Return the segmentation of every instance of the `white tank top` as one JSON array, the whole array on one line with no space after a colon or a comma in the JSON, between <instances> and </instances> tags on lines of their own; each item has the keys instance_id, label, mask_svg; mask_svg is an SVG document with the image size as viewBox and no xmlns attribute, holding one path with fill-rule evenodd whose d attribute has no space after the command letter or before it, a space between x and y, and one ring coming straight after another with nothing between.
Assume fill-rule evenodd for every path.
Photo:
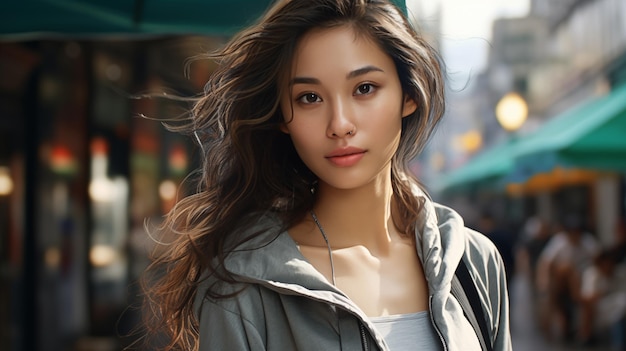
<instances>
[{"instance_id":1,"label":"white tank top","mask_svg":"<svg viewBox=\"0 0 626 351\"><path fill-rule=\"evenodd\" d=\"M422 311L416 313L404 314L370 318L377 330L384 338L391 351L423 350L426 351L442 351L442 346L441 341L436 332L430 320L430 316L429 311Z\"/></svg>"}]
</instances>

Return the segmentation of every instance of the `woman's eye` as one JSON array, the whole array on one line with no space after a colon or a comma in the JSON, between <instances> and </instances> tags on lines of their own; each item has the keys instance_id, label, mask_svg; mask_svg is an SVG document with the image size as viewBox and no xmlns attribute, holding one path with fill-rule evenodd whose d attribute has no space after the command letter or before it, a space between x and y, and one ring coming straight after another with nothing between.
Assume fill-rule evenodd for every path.
<instances>
[{"instance_id":1,"label":"woman's eye","mask_svg":"<svg viewBox=\"0 0 626 351\"><path fill-rule=\"evenodd\" d=\"M367 84L362 84L358 86L356 91L356 95L364 95L369 94L373 92L375 88L374 85L373 85L369 83L365 83Z\"/></svg>"},{"instance_id":2,"label":"woman's eye","mask_svg":"<svg viewBox=\"0 0 626 351\"><path fill-rule=\"evenodd\" d=\"M303 95L301 95L298 99L298 101L306 104L310 104L314 103L319 102L321 101L320 97L317 94L313 93L307 93Z\"/></svg>"}]
</instances>

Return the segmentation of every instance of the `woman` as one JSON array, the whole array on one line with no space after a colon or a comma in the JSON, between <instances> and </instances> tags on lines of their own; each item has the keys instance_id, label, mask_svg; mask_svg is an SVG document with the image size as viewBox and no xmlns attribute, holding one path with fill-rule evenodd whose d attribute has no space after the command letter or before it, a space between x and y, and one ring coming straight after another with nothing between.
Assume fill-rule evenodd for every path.
<instances>
[{"instance_id":1,"label":"woman","mask_svg":"<svg viewBox=\"0 0 626 351\"><path fill-rule=\"evenodd\" d=\"M479 350L486 342L496 350L511 350L508 323L508 302L503 265L495 247L485 237L464 227L462 219L452 210L432 203L408 169L408 163L420 152L444 111L443 81L439 60L433 49L417 35L400 10L386 0L294 0L277 2L258 23L235 37L217 56L219 66L193 111L193 119L181 130L196 133L204 152L202 180L197 193L183 199L170 212L163 228L179 235L151 270L165 273L147 288L156 331L166 332L166 349L207 350ZM488 330L488 340L481 341L451 290L456 268L463 259L476 283Z\"/></svg>"}]
</instances>

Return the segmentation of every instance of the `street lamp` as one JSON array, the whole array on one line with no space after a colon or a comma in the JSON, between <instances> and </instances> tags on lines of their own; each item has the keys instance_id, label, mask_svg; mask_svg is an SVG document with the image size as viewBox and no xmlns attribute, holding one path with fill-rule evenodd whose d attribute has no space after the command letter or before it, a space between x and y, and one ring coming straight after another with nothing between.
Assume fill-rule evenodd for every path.
<instances>
[{"instance_id":1,"label":"street lamp","mask_svg":"<svg viewBox=\"0 0 626 351\"><path fill-rule=\"evenodd\" d=\"M500 125L508 132L513 132L519 129L523 125L527 118L528 114L528 107L526 102L522 96L514 92L510 92L503 96L496 105L495 114Z\"/></svg>"}]
</instances>

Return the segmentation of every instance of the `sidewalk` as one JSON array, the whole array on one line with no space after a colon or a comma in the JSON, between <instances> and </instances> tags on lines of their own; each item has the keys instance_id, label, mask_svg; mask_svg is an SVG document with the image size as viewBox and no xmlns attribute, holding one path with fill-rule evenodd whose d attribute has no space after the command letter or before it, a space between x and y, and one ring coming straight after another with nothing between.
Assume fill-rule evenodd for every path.
<instances>
[{"instance_id":1,"label":"sidewalk","mask_svg":"<svg viewBox=\"0 0 626 351\"><path fill-rule=\"evenodd\" d=\"M580 351L612 351L607 347L580 347L571 345L551 343L544 339L534 322L534 318L532 314L534 310L533 303L531 296L530 284L524 276L517 274L512 280L509 288L511 296L510 306L511 308L511 328L513 348L514 351L569 351L573 350Z\"/></svg>"}]
</instances>

